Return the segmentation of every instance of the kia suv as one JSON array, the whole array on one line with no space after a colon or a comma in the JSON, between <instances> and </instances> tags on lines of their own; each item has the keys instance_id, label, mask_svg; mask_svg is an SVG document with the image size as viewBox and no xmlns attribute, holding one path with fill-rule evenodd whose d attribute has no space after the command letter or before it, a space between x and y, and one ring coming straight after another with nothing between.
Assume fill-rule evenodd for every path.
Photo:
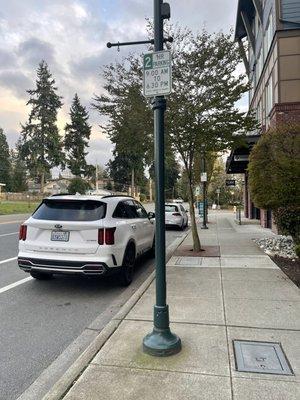
<instances>
[{"instance_id":1,"label":"kia suv","mask_svg":"<svg viewBox=\"0 0 300 400\"><path fill-rule=\"evenodd\" d=\"M20 226L18 264L21 269L37 279L49 279L55 274L70 274L94 276L113 274L117 273L123 285L127 285L131 283L136 258L148 251L154 253L154 226L153 221L142 205L131 197L125 196L110 196L54 195L43 200L31 217Z\"/></svg>"}]
</instances>

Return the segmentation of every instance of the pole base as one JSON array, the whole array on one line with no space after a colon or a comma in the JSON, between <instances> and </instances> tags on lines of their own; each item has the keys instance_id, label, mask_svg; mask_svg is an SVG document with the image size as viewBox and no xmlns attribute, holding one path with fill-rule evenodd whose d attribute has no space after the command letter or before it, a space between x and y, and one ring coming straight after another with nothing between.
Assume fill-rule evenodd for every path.
<instances>
[{"instance_id":1,"label":"pole base","mask_svg":"<svg viewBox=\"0 0 300 400\"><path fill-rule=\"evenodd\" d=\"M179 353L181 350L181 339L176 335L171 332L169 328L163 329L158 329L154 327L153 331L151 333L144 337L143 342L143 349L144 353L151 355L151 356L162 357L170 356Z\"/></svg>"},{"instance_id":2,"label":"pole base","mask_svg":"<svg viewBox=\"0 0 300 400\"><path fill-rule=\"evenodd\" d=\"M202 229L209 229L206 225L202 225L201 228Z\"/></svg>"}]
</instances>

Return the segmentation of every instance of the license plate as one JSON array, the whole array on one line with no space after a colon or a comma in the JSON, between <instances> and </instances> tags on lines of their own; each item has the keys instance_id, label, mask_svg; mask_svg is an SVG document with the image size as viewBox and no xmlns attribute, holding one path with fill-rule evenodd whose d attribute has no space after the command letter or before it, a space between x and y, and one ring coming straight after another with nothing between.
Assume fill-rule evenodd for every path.
<instances>
[{"instance_id":1,"label":"license plate","mask_svg":"<svg viewBox=\"0 0 300 400\"><path fill-rule=\"evenodd\" d=\"M51 234L51 241L61 241L65 242L69 241L69 237L70 233L69 231L52 231Z\"/></svg>"}]
</instances>

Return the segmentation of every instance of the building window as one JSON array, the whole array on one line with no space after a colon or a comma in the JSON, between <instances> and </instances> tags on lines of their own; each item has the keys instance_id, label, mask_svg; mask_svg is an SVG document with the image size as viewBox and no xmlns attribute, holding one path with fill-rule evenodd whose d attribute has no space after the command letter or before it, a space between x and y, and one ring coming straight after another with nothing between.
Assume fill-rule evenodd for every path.
<instances>
[{"instance_id":1,"label":"building window","mask_svg":"<svg viewBox=\"0 0 300 400\"><path fill-rule=\"evenodd\" d=\"M272 42L274 33L274 27L272 9L269 16L267 27L264 36L264 59L266 59Z\"/></svg>"},{"instance_id":2,"label":"building window","mask_svg":"<svg viewBox=\"0 0 300 400\"><path fill-rule=\"evenodd\" d=\"M268 121L269 119L269 115L273 107L273 84L272 73L266 86L266 115Z\"/></svg>"}]
</instances>

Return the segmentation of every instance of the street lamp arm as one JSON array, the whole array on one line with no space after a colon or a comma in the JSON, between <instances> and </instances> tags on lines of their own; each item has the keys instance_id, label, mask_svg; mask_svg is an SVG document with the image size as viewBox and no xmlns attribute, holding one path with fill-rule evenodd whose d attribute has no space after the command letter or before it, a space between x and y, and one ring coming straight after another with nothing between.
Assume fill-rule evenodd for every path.
<instances>
[{"instance_id":1,"label":"street lamp arm","mask_svg":"<svg viewBox=\"0 0 300 400\"><path fill-rule=\"evenodd\" d=\"M121 46L133 45L150 44L154 45L154 39L150 39L150 40L139 41L127 42L118 42L114 43L108 42L107 45L108 48L114 47L118 47L119 48ZM174 37L167 37L169 38L164 38L163 41L164 43L168 42L172 43L174 39L172 38Z\"/></svg>"}]
</instances>

